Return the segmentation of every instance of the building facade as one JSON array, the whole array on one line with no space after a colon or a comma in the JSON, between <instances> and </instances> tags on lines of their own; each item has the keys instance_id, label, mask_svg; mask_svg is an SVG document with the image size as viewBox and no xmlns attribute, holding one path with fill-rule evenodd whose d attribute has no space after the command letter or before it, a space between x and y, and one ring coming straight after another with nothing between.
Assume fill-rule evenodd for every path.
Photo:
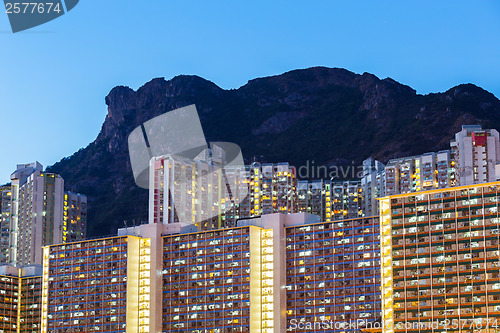
<instances>
[{"instance_id":1,"label":"building facade","mask_svg":"<svg viewBox=\"0 0 500 333\"><path fill-rule=\"evenodd\" d=\"M323 180L305 181L297 181L297 211L308 213L320 216L331 221L331 183ZM327 213L327 207L329 210Z\"/></svg>"},{"instance_id":2,"label":"building facade","mask_svg":"<svg viewBox=\"0 0 500 333\"><path fill-rule=\"evenodd\" d=\"M10 219L8 231L10 239L1 243L4 256L8 254L8 262L17 266L23 266L36 264L42 265L41 248L46 245L63 243L67 241L84 239L86 235L86 196L75 193L64 191L64 181L60 175L52 173L43 172L43 166L37 162L18 165L16 170L11 176L11 182L10 191L6 192L10 197L10 216L2 213L3 219Z\"/></svg>"},{"instance_id":3,"label":"building facade","mask_svg":"<svg viewBox=\"0 0 500 333\"><path fill-rule=\"evenodd\" d=\"M85 195L67 191L64 195L63 227L62 240L64 242L72 242L85 239L86 237L87 215L87 198Z\"/></svg>"},{"instance_id":4,"label":"building facade","mask_svg":"<svg viewBox=\"0 0 500 333\"><path fill-rule=\"evenodd\" d=\"M455 185L454 164L449 150L445 150L436 153L432 152L421 155L390 160L385 167L385 195L390 195L408 193L448 187Z\"/></svg>"},{"instance_id":5,"label":"building facade","mask_svg":"<svg viewBox=\"0 0 500 333\"><path fill-rule=\"evenodd\" d=\"M163 332L204 332L221 330L221 332L250 332L252 325L256 323L254 316L256 309L251 299L255 297L256 286L261 287L252 280L258 278L255 273L260 272L259 262L254 262L257 256L251 252L258 249L251 249L251 244L260 243L260 230L251 226L242 228L233 228L221 230L169 236L163 237L163 251L164 255L162 277L163 283L162 326Z\"/></svg>"},{"instance_id":6,"label":"building facade","mask_svg":"<svg viewBox=\"0 0 500 333\"><path fill-rule=\"evenodd\" d=\"M10 263L15 264L17 263L17 249L20 225L25 223L24 221L31 218L31 212L27 212L23 211L26 201L23 195L23 187L26 185L28 177L33 174L43 172L43 166L37 162L34 163L22 165L23 164L17 165L16 171L11 176L11 214L10 237L8 249L9 251L9 259Z\"/></svg>"},{"instance_id":7,"label":"building facade","mask_svg":"<svg viewBox=\"0 0 500 333\"><path fill-rule=\"evenodd\" d=\"M366 216L379 214L379 207L378 198L390 195L419 192L421 191L451 187L457 185L457 181L455 171L455 163L451 150L443 150L443 151L427 153L422 155L392 159L385 166L379 162L375 161L371 158L363 161L363 175L361 179L364 206L363 211Z\"/></svg>"},{"instance_id":8,"label":"building facade","mask_svg":"<svg viewBox=\"0 0 500 333\"><path fill-rule=\"evenodd\" d=\"M379 222L377 217L362 218L333 222L324 222L307 225L286 227L286 264L287 328L294 332L341 332L350 330L348 325L355 323L357 330L372 327L376 323L380 323L381 313L380 272L380 255Z\"/></svg>"},{"instance_id":9,"label":"building facade","mask_svg":"<svg viewBox=\"0 0 500 333\"><path fill-rule=\"evenodd\" d=\"M269 333L290 331L303 332L311 331L308 325L331 325L331 329L319 328L313 332L338 332L350 330L341 325L355 321L363 328L372 323L380 321L380 293L379 224L377 218L363 218L334 222L321 222L318 216L307 214L276 214L240 220L237 227L216 230L200 231L192 224L149 224L119 230L119 236L47 246L43 248L43 271L40 290L32 291L35 299L41 294L41 332L250 332ZM24 317L25 323L35 324Z\"/></svg>"},{"instance_id":10,"label":"building facade","mask_svg":"<svg viewBox=\"0 0 500 333\"><path fill-rule=\"evenodd\" d=\"M417 332L444 331L459 332L470 331L493 332L498 331L497 319L500 319L500 220L499 214L500 182L489 183L390 196L381 200L381 245L382 297L384 332Z\"/></svg>"},{"instance_id":11,"label":"building facade","mask_svg":"<svg viewBox=\"0 0 500 333\"><path fill-rule=\"evenodd\" d=\"M12 201L13 205L13 214L15 214L14 224L12 229L11 246L11 262L21 266L41 263L41 249L43 245L58 243L62 243L63 223L63 205L64 181L59 175L51 173L44 173L37 170L30 174L22 181L26 169L24 165L21 170L17 171L11 175L13 191Z\"/></svg>"},{"instance_id":12,"label":"building facade","mask_svg":"<svg viewBox=\"0 0 500 333\"><path fill-rule=\"evenodd\" d=\"M13 267L3 266L0 269L0 292L2 295L0 306L0 330L4 332L9 332L16 333L18 328L18 306L20 293L19 292L19 270Z\"/></svg>"},{"instance_id":13,"label":"building facade","mask_svg":"<svg viewBox=\"0 0 500 333\"><path fill-rule=\"evenodd\" d=\"M204 159L194 160L174 155L167 155L152 158L150 162L150 169L149 222L166 224L179 223L195 224L201 229L221 228L221 204L226 199L239 201L239 197L234 198L230 196L229 181L224 170L214 163L208 162ZM243 194L245 198L248 192Z\"/></svg>"},{"instance_id":14,"label":"building facade","mask_svg":"<svg viewBox=\"0 0 500 333\"><path fill-rule=\"evenodd\" d=\"M385 165L371 158L369 158L363 161L363 167L362 176L360 181L362 190L363 204L363 212L365 216L373 216L378 215L378 201L375 199L385 196Z\"/></svg>"},{"instance_id":15,"label":"building facade","mask_svg":"<svg viewBox=\"0 0 500 333\"><path fill-rule=\"evenodd\" d=\"M41 332L139 332L139 283L150 285L140 279L140 261L141 241L138 237L128 236L119 236L111 238L107 238L56 245L45 246L43 250L42 323Z\"/></svg>"},{"instance_id":16,"label":"building facade","mask_svg":"<svg viewBox=\"0 0 500 333\"><path fill-rule=\"evenodd\" d=\"M162 332L261 332L266 333L286 331L286 296L284 286L286 282L285 269L284 245L281 240L285 237L285 224L302 224L311 219L317 221L319 217L303 214L281 214L277 213L239 221L237 227L217 230L182 233L163 236L162 307Z\"/></svg>"},{"instance_id":17,"label":"building facade","mask_svg":"<svg viewBox=\"0 0 500 333\"><path fill-rule=\"evenodd\" d=\"M359 181L347 181L343 182L332 182L332 220L340 220L356 218L364 215L362 210L363 206L363 198L361 185Z\"/></svg>"},{"instance_id":18,"label":"building facade","mask_svg":"<svg viewBox=\"0 0 500 333\"><path fill-rule=\"evenodd\" d=\"M20 295L21 295L19 303L19 333L32 333L41 331L42 292L42 276L37 272L35 273L22 273L20 280Z\"/></svg>"},{"instance_id":19,"label":"building facade","mask_svg":"<svg viewBox=\"0 0 500 333\"><path fill-rule=\"evenodd\" d=\"M363 193L365 205L364 210L366 216L378 214L378 204L377 199L387 195L401 194L415 192L496 181L500 179L500 144L498 131L494 129L482 129L481 125L463 125L461 131L455 134L455 138L450 143L450 150L427 153L422 155L393 159L388 162L386 166L370 158L363 162L363 175L361 181L363 185Z\"/></svg>"},{"instance_id":20,"label":"building facade","mask_svg":"<svg viewBox=\"0 0 500 333\"><path fill-rule=\"evenodd\" d=\"M363 211L364 204L363 197L363 189L360 181L346 181L340 182L324 180L315 180L313 181L298 181L297 186L297 211L318 215L320 219L327 222L331 221L349 219L361 217L365 215Z\"/></svg>"},{"instance_id":21,"label":"building facade","mask_svg":"<svg viewBox=\"0 0 500 333\"><path fill-rule=\"evenodd\" d=\"M0 264L6 264L10 262L10 249L9 245L10 243L11 221L11 203L12 191L11 186L5 185L7 186L0 186Z\"/></svg>"},{"instance_id":22,"label":"building facade","mask_svg":"<svg viewBox=\"0 0 500 333\"><path fill-rule=\"evenodd\" d=\"M41 267L30 266L30 267L19 268L3 264L0 268L0 293L1 297L0 308L0 331L7 333L27 333L40 332L41 322L40 312L41 308Z\"/></svg>"},{"instance_id":23,"label":"building facade","mask_svg":"<svg viewBox=\"0 0 500 333\"><path fill-rule=\"evenodd\" d=\"M203 159L193 160L173 155L167 155L151 158L150 169L149 223L189 223L197 225L200 230L210 230L234 227L238 219L280 212L285 213L296 213L296 177L294 169L288 163L268 164L254 164L250 166L221 168L218 164L207 162Z\"/></svg>"},{"instance_id":24,"label":"building facade","mask_svg":"<svg viewBox=\"0 0 500 333\"><path fill-rule=\"evenodd\" d=\"M455 164L457 179L457 185L469 185L495 181L500 179L500 149L499 132L494 129L489 129L483 130L480 125L463 125L461 131L455 135L455 140L451 142L452 152Z\"/></svg>"},{"instance_id":25,"label":"building facade","mask_svg":"<svg viewBox=\"0 0 500 333\"><path fill-rule=\"evenodd\" d=\"M255 163L251 166L250 191L250 217L278 213L290 214L296 212L296 189L297 183L295 169L287 163L269 164L271 163L259 164Z\"/></svg>"}]
</instances>

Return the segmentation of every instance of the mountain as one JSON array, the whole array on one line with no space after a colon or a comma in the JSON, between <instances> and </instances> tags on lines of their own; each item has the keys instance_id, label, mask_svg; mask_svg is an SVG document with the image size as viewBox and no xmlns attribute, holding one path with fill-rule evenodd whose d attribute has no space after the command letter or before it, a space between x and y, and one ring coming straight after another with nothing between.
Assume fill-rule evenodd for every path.
<instances>
[{"instance_id":1,"label":"mountain","mask_svg":"<svg viewBox=\"0 0 500 333\"><path fill-rule=\"evenodd\" d=\"M105 100L109 112L96 140L83 149L53 165L49 170L62 175L69 190L88 194L88 232L90 236L112 234L119 226L137 224L147 219L147 191L135 186L128 155L127 139L130 132L145 121L171 110L191 104L196 104L207 141L227 141L239 144L247 161L272 162L288 161L297 167L313 161L317 165L360 164L362 160L370 156L385 162L391 158L423 153L448 148L450 140L463 124L480 124L488 128L500 128L500 101L492 94L472 84L459 85L443 93L419 95L411 88L388 78L382 80L369 73L359 75L344 69L317 67L292 71L276 76L254 79L238 89L224 90L213 83L197 76L180 75L169 80L155 78L136 91L123 86L113 88Z\"/></svg>"}]
</instances>

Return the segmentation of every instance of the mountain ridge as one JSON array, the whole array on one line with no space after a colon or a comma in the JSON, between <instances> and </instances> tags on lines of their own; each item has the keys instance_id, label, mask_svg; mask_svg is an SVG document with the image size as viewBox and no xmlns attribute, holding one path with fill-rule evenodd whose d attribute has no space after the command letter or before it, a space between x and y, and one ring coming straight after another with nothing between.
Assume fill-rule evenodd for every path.
<instances>
[{"instance_id":1,"label":"mountain ridge","mask_svg":"<svg viewBox=\"0 0 500 333\"><path fill-rule=\"evenodd\" d=\"M136 90L123 86L114 87L105 98L108 114L96 139L85 148L51 166L48 170L62 175L69 190L87 194L89 198L88 235L112 234L120 226L136 224L147 219L147 191L135 186L128 156L127 137L133 129L151 118L180 107L195 103L208 141L227 141L239 144L247 162L289 162L297 167L313 160L318 165L360 164L363 159L372 156L384 162L391 158L417 154L448 148L449 141L463 124L480 124L485 127L500 128L500 101L492 94L472 84L464 84L453 87L444 92L420 95L412 88L389 78L381 79L370 73L357 74L341 68L314 67L295 70L278 75L253 79L237 89L222 89L212 82L195 75L178 75L169 80L162 78L154 78Z\"/></svg>"}]
</instances>

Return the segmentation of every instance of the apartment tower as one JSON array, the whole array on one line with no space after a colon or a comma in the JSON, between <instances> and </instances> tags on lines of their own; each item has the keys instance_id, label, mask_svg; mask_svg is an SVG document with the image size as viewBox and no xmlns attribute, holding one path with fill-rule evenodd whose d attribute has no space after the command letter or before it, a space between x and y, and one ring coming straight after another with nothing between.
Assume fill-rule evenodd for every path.
<instances>
[{"instance_id":1,"label":"apartment tower","mask_svg":"<svg viewBox=\"0 0 500 333\"><path fill-rule=\"evenodd\" d=\"M12 193L11 186L0 186L0 264L6 264L10 262L10 250L9 246L11 227L11 201Z\"/></svg>"},{"instance_id":2,"label":"apartment tower","mask_svg":"<svg viewBox=\"0 0 500 333\"><path fill-rule=\"evenodd\" d=\"M274 213L296 213L296 177L294 169L288 163L268 164L253 164L249 166L221 168L217 163L206 162L206 157L193 160L183 157L172 155L167 155L152 158L150 162L150 170L149 223L186 223L198 225L199 230L210 230L235 227L238 219Z\"/></svg>"},{"instance_id":3,"label":"apartment tower","mask_svg":"<svg viewBox=\"0 0 500 333\"><path fill-rule=\"evenodd\" d=\"M20 268L7 265L0 265L0 286L1 302L0 311L0 331L6 333L25 333L40 332L41 324L41 281L41 266L32 266Z\"/></svg>"},{"instance_id":4,"label":"apartment tower","mask_svg":"<svg viewBox=\"0 0 500 333\"><path fill-rule=\"evenodd\" d=\"M86 238L87 214L87 198L85 195L68 191L64 193L63 229L62 240L64 242L73 242L78 240L82 240Z\"/></svg>"},{"instance_id":5,"label":"apartment tower","mask_svg":"<svg viewBox=\"0 0 500 333\"><path fill-rule=\"evenodd\" d=\"M381 240L382 302L384 326L384 332L467 332L471 331L492 332L497 331L500 317L500 218L499 214L500 182L488 183L389 196L380 200Z\"/></svg>"},{"instance_id":6,"label":"apartment tower","mask_svg":"<svg viewBox=\"0 0 500 333\"><path fill-rule=\"evenodd\" d=\"M10 227L9 250L9 262L18 266L42 264L41 249L44 245L57 244L72 240L79 240L85 238L86 218L86 197L72 192L64 193L64 181L60 175L43 171L43 166L37 162L29 164L22 164L17 166L17 170L11 175Z\"/></svg>"},{"instance_id":7,"label":"apartment tower","mask_svg":"<svg viewBox=\"0 0 500 333\"><path fill-rule=\"evenodd\" d=\"M455 163L458 185L468 185L494 181L500 179L500 149L499 132L494 129L483 130L480 125L463 125L461 131L455 135L455 140L451 142L453 156Z\"/></svg>"}]
</instances>

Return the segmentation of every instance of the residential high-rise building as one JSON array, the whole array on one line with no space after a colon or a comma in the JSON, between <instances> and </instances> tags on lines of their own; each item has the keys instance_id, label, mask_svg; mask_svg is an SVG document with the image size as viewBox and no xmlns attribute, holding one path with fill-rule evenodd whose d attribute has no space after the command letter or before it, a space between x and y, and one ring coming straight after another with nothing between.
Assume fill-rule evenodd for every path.
<instances>
[{"instance_id":1,"label":"residential high-rise building","mask_svg":"<svg viewBox=\"0 0 500 333\"><path fill-rule=\"evenodd\" d=\"M381 312L380 271L380 227L378 217L371 217L332 222L324 222L307 225L293 226L286 227L286 260L287 328L294 332L343 332L353 330L348 326L342 326L343 323L349 324L356 323L356 330L372 327L376 323L380 324Z\"/></svg>"},{"instance_id":2,"label":"residential high-rise building","mask_svg":"<svg viewBox=\"0 0 500 333\"><path fill-rule=\"evenodd\" d=\"M41 309L34 306L34 316L41 315L40 332L171 332L283 332L290 328L297 332L311 331L308 325L331 325L329 332L345 331L344 323L355 322L362 327L374 322L379 322L380 314L379 227L378 218L363 218L333 222L320 222L319 216L298 213L294 214L273 214L240 220L236 227L216 230L199 231L192 223L148 224L119 230L118 236L47 246L43 248L43 271L41 288L38 280L31 281L30 287L20 290L31 290L31 303L41 304ZM35 320L29 321L24 316L24 322L36 325Z\"/></svg>"},{"instance_id":3,"label":"residential high-rise building","mask_svg":"<svg viewBox=\"0 0 500 333\"><path fill-rule=\"evenodd\" d=\"M363 190L359 181L345 181L316 180L312 181L299 181L297 187L297 212L305 212L320 216L321 220L326 221L330 221L350 219L364 216L363 209Z\"/></svg>"},{"instance_id":4,"label":"residential high-rise building","mask_svg":"<svg viewBox=\"0 0 500 333\"><path fill-rule=\"evenodd\" d=\"M236 189L236 194L232 197L240 197L239 201L232 200L228 197L222 198L221 213L220 218L222 222L219 226L230 227L236 227L238 219L258 216L275 213L283 213L288 214L297 212L297 201L296 197L297 183L295 169L287 163L278 163L274 164L268 163L260 164L256 162L251 165L243 168L230 169L226 170L226 176L232 188ZM248 194L245 198L244 193Z\"/></svg>"},{"instance_id":5,"label":"residential high-rise building","mask_svg":"<svg viewBox=\"0 0 500 333\"><path fill-rule=\"evenodd\" d=\"M139 288L149 286L148 279L141 280L140 271L142 254L146 250L142 240L137 237L129 236L120 236L100 239L48 246L43 248L42 333L63 331L68 332L149 332L149 330L139 331L138 328L143 318L139 319L140 292Z\"/></svg>"},{"instance_id":6,"label":"residential high-rise building","mask_svg":"<svg viewBox=\"0 0 500 333\"><path fill-rule=\"evenodd\" d=\"M36 171L27 176L24 183L20 182L19 172L17 171L11 175L13 190L13 205L15 201L15 207L16 223L13 227L13 241L11 244L11 261L20 266L41 263L41 250L42 246L62 242L63 206L63 197L64 181L59 175L51 173L44 173L40 171ZM23 165L21 170L25 170Z\"/></svg>"},{"instance_id":7,"label":"residential high-rise building","mask_svg":"<svg viewBox=\"0 0 500 333\"><path fill-rule=\"evenodd\" d=\"M43 248L42 333L58 331L77 332L123 332L129 333L162 332L162 287L163 247L162 234L181 233L197 230L194 225L177 223L167 224L157 223L122 229L118 231L118 236L47 246Z\"/></svg>"},{"instance_id":8,"label":"residential high-rise building","mask_svg":"<svg viewBox=\"0 0 500 333\"><path fill-rule=\"evenodd\" d=\"M256 216L277 213L283 213L287 214L295 212L295 201L296 179L295 170L287 163L283 163L273 164L267 163L265 164L253 164L251 168L252 173L250 185L251 185L250 197L252 201L251 212L251 216Z\"/></svg>"},{"instance_id":9,"label":"residential high-rise building","mask_svg":"<svg viewBox=\"0 0 500 333\"><path fill-rule=\"evenodd\" d=\"M200 229L220 228L220 207L221 199L228 197L227 190L227 183L221 168L214 164L204 160L193 160L183 157L172 155L151 158L150 169L149 223L189 223L198 225Z\"/></svg>"},{"instance_id":10,"label":"residential high-rise building","mask_svg":"<svg viewBox=\"0 0 500 333\"><path fill-rule=\"evenodd\" d=\"M179 222L196 224L199 230L211 230L235 227L239 219L277 213L285 213L306 212L320 216L323 221L350 219L365 216L363 188L360 181L333 181L327 180L297 181L295 169L287 163L265 164L255 163L249 166L220 168L217 164L205 162L206 158L194 160L172 155L166 155L153 158L150 164L150 204L149 223L175 223Z\"/></svg>"},{"instance_id":11,"label":"residential high-rise building","mask_svg":"<svg viewBox=\"0 0 500 333\"><path fill-rule=\"evenodd\" d=\"M252 216L254 209L252 205L251 193L249 192L253 186L251 178L251 172L250 167L246 167L244 168L236 168L226 169L225 174L227 182L233 190L233 200L228 196L221 198L220 205L220 217L216 224L219 228L210 228L207 226L202 227L203 230L216 229L224 227L236 227L238 219ZM260 195L254 191L253 195Z\"/></svg>"},{"instance_id":12,"label":"residential high-rise building","mask_svg":"<svg viewBox=\"0 0 500 333\"><path fill-rule=\"evenodd\" d=\"M315 325L327 322L332 326L331 332L340 332L346 329L334 329L333 323L343 323L360 320L364 323L378 321L380 317L379 223L377 218L371 218L319 223L319 216L300 213L296 214L273 214L239 221L238 227L225 229L168 235L163 237L163 332L283 332L296 325L294 331L301 332L310 331L303 325Z\"/></svg>"},{"instance_id":13,"label":"residential high-rise building","mask_svg":"<svg viewBox=\"0 0 500 333\"><path fill-rule=\"evenodd\" d=\"M333 221L337 220L350 219L364 216L362 209L363 207L363 199L361 183L358 181L345 181L343 182L332 182L332 193L331 197L332 201L332 219Z\"/></svg>"},{"instance_id":14,"label":"residential high-rise building","mask_svg":"<svg viewBox=\"0 0 500 333\"><path fill-rule=\"evenodd\" d=\"M379 162L369 158L363 162L363 175L361 180L363 197L363 213L368 216L378 214L378 198L389 195L418 192L426 190L445 188L456 185L454 162L448 149L443 151L427 153L422 155L392 159L385 166Z\"/></svg>"},{"instance_id":15,"label":"residential high-rise building","mask_svg":"<svg viewBox=\"0 0 500 333\"><path fill-rule=\"evenodd\" d=\"M72 242L86 238L87 212L87 197L82 194L70 192L65 192L64 197L63 227L62 242Z\"/></svg>"},{"instance_id":16,"label":"residential high-rise building","mask_svg":"<svg viewBox=\"0 0 500 333\"><path fill-rule=\"evenodd\" d=\"M500 181L481 184L388 196L380 200L381 240L381 273L384 332L475 332L497 332L500 316L500 218L499 213L500 191Z\"/></svg>"},{"instance_id":17,"label":"residential high-rise building","mask_svg":"<svg viewBox=\"0 0 500 333\"><path fill-rule=\"evenodd\" d=\"M35 266L20 268L3 264L0 268L0 292L1 296L0 311L0 331L7 333L25 333L40 332L41 320L40 312L41 308L41 267L35 267Z\"/></svg>"},{"instance_id":18,"label":"residential high-rise building","mask_svg":"<svg viewBox=\"0 0 500 333\"><path fill-rule=\"evenodd\" d=\"M196 224L200 230L211 230L226 227L235 227L237 219L279 212L286 213L296 212L296 177L294 169L288 163L268 164L254 164L250 166L221 168L217 163L206 162L206 158L195 160L173 155L167 155L152 158L150 164L150 176L149 223L187 223Z\"/></svg>"},{"instance_id":19,"label":"residential high-rise building","mask_svg":"<svg viewBox=\"0 0 500 333\"><path fill-rule=\"evenodd\" d=\"M446 150L444 151L427 153L422 155L390 160L385 167L385 195L389 195L416 192L427 190L450 187L454 184L453 162L451 158L450 151Z\"/></svg>"},{"instance_id":20,"label":"residential high-rise building","mask_svg":"<svg viewBox=\"0 0 500 333\"><path fill-rule=\"evenodd\" d=\"M320 216L324 221L331 221L331 182L320 180L306 181L308 180L302 180L297 182L297 212L304 212ZM328 205L328 211L326 210Z\"/></svg>"},{"instance_id":21,"label":"residential high-rise building","mask_svg":"<svg viewBox=\"0 0 500 333\"><path fill-rule=\"evenodd\" d=\"M363 196L363 211L366 216L373 216L378 215L378 201L375 199L385 196L385 166L372 158L367 158L363 163L363 169L361 181L361 185Z\"/></svg>"},{"instance_id":22,"label":"residential high-rise building","mask_svg":"<svg viewBox=\"0 0 500 333\"><path fill-rule=\"evenodd\" d=\"M9 259L10 263L15 264L17 261L17 249L19 229L20 225L24 221L32 216L31 211L27 212L22 209L24 209L26 200L23 194L23 188L26 184L29 176L35 173L39 173L43 171L43 166L37 162L23 165L17 165L16 171L11 176L11 218L9 248Z\"/></svg>"},{"instance_id":23,"label":"residential high-rise building","mask_svg":"<svg viewBox=\"0 0 500 333\"><path fill-rule=\"evenodd\" d=\"M376 199L384 196L414 192L495 181L500 179L500 144L498 131L494 129L482 129L481 125L463 125L461 131L455 134L455 139L450 142L451 149L414 156L395 159L390 160L385 167L378 162L370 158L363 162L363 175L362 179L365 207L363 212L367 215L372 215L379 207ZM372 194L375 189L377 196ZM375 181L375 177L380 178L380 180Z\"/></svg>"},{"instance_id":24,"label":"residential high-rise building","mask_svg":"<svg viewBox=\"0 0 500 333\"><path fill-rule=\"evenodd\" d=\"M500 149L499 132L494 129L489 129L483 130L480 125L463 125L461 131L455 135L455 140L451 142L452 150L457 178L457 185L468 185L494 181L500 179Z\"/></svg>"},{"instance_id":25,"label":"residential high-rise building","mask_svg":"<svg viewBox=\"0 0 500 333\"><path fill-rule=\"evenodd\" d=\"M0 264L6 264L10 262L9 246L11 227L11 202L12 192L10 184L5 186L0 186Z\"/></svg>"},{"instance_id":26,"label":"residential high-rise building","mask_svg":"<svg viewBox=\"0 0 500 333\"><path fill-rule=\"evenodd\" d=\"M201 232L188 234L165 236L163 240L163 256L164 260L162 273L163 283L163 332L196 332L224 330L234 332L250 332L262 328L262 306L261 291L262 285L261 240L263 233L259 228L252 226ZM269 283L269 298L272 298L272 283ZM273 323L266 326L272 329Z\"/></svg>"},{"instance_id":27,"label":"residential high-rise building","mask_svg":"<svg viewBox=\"0 0 500 333\"><path fill-rule=\"evenodd\" d=\"M64 187L64 181L60 175L52 173L43 172L43 167L39 162L18 165L16 170L11 176L11 205L9 251L9 262L18 266L41 264L41 248L46 245L62 243L70 239L81 239L85 237L86 213L86 197L71 193L68 194L68 198L73 198L69 201L65 200Z\"/></svg>"},{"instance_id":28,"label":"residential high-rise building","mask_svg":"<svg viewBox=\"0 0 500 333\"><path fill-rule=\"evenodd\" d=\"M8 266L0 266L0 292L2 295L0 310L0 331L17 333L18 314L19 286L19 271L17 268Z\"/></svg>"},{"instance_id":29,"label":"residential high-rise building","mask_svg":"<svg viewBox=\"0 0 500 333\"><path fill-rule=\"evenodd\" d=\"M42 296L42 285L41 266L21 268L20 287L20 295L21 295L18 306L19 306L19 333L26 333L41 332L41 326Z\"/></svg>"}]
</instances>

